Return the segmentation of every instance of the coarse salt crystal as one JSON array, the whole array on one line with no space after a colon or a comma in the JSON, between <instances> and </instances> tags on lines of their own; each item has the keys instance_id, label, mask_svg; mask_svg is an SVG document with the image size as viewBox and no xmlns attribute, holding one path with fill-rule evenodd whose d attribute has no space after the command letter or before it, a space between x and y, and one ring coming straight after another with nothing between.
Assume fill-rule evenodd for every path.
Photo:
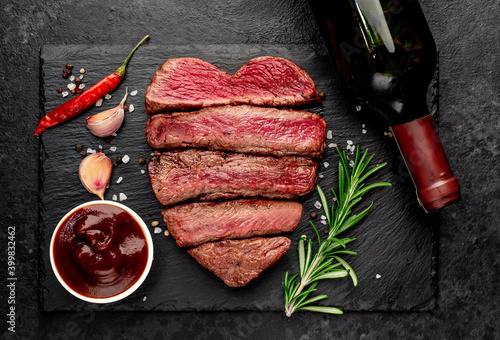
<instances>
[{"instance_id":1,"label":"coarse salt crystal","mask_svg":"<svg viewBox=\"0 0 500 340\"><path fill-rule=\"evenodd\" d=\"M113 97L109 94L106 94L104 98L104 99L108 100L112 98Z\"/></svg>"},{"instance_id":2,"label":"coarse salt crystal","mask_svg":"<svg viewBox=\"0 0 500 340\"><path fill-rule=\"evenodd\" d=\"M85 84L81 83L80 85L79 83L79 89L84 89L85 88Z\"/></svg>"},{"instance_id":3,"label":"coarse salt crystal","mask_svg":"<svg viewBox=\"0 0 500 340\"><path fill-rule=\"evenodd\" d=\"M324 162L323 164L325 168L328 168L329 164L328 162Z\"/></svg>"},{"instance_id":4,"label":"coarse salt crystal","mask_svg":"<svg viewBox=\"0 0 500 340\"><path fill-rule=\"evenodd\" d=\"M130 161L130 157L128 155L124 155L122 158L122 162L125 164L129 162Z\"/></svg>"},{"instance_id":5,"label":"coarse salt crystal","mask_svg":"<svg viewBox=\"0 0 500 340\"><path fill-rule=\"evenodd\" d=\"M352 167L354 167L354 160L351 159L349 162L349 165Z\"/></svg>"},{"instance_id":6,"label":"coarse salt crystal","mask_svg":"<svg viewBox=\"0 0 500 340\"><path fill-rule=\"evenodd\" d=\"M79 78L82 79L84 78L84 74L80 74Z\"/></svg>"},{"instance_id":7,"label":"coarse salt crystal","mask_svg":"<svg viewBox=\"0 0 500 340\"><path fill-rule=\"evenodd\" d=\"M323 220L326 220L326 216L325 215L321 215L321 217L319 217Z\"/></svg>"},{"instance_id":8,"label":"coarse salt crystal","mask_svg":"<svg viewBox=\"0 0 500 340\"><path fill-rule=\"evenodd\" d=\"M359 105L358 105L355 107L356 111L359 111L357 112L361 111L362 107Z\"/></svg>"},{"instance_id":9,"label":"coarse salt crystal","mask_svg":"<svg viewBox=\"0 0 500 340\"><path fill-rule=\"evenodd\" d=\"M115 201L117 200L117 196L115 193L112 197L112 200Z\"/></svg>"},{"instance_id":10,"label":"coarse salt crystal","mask_svg":"<svg viewBox=\"0 0 500 340\"><path fill-rule=\"evenodd\" d=\"M87 154L92 154L93 152L94 151L90 148L89 148L86 150Z\"/></svg>"},{"instance_id":11,"label":"coarse salt crystal","mask_svg":"<svg viewBox=\"0 0 500 340\"><path fill-rule=\"evenodd\" d=\"M69 80L73 82L75 80L75 76L71 75L73 76L70 76Z\"/></svg>"},{"instance_id":12,"label":"coarse salt crystal","mask_svg":"<svg viewBox=\"0 0 500 340\"><path fill-rule=\"evenodd\" d=\"M145 174L145 170L140 170L141 174Z\"/></svg>"},{"instance_id":13,"label":"coarse salt crystal","mask_svg":"<svg viewBox=\"0 0 500 340\"><path fill-rule=\"evenodd\" d=\"M316 201L314 205L314 206L316 209L320 209L322 206L320 202L318 201Z\"/></svg>"},{"instance_id":14,"label":"coarse salt crystal","mask_svg":"<svg viewBox=\"0 0 500 340\"><path fill-rule=\"evenodd\" d=\"M327 133L327 139L332 139L333 137L332 131L330 130L328 130Z\"/></svg>"},{"instance_id":15,"label":"coarse salt crystal","mask_svg":"<svg viewBox=\"0 0 500 340\"><path fill-rule=\"evenodd\" d=\"M157 234L161 233L162 231L163 230L159 227L155 227L154 229L154 233Z\"/></svg>"},{"instance_id":16,"label":"coarse salt crystal","mask_svg":"<svg viewBox=\"0 0 500 340\"><path fill-rule=\"evenodd\" d=\"M102 105L103 101L103 100L101 97L100 100L99 98L95 104L96 107L100 107Z\"/></svg>"},{"instance_id":17,"label":"coarse salt crystal","mask_svg":"<svg viewBox=\"0 0 500 340\"><path fill-rule=\"evenodd\" d=\"M127 197L124 193L120 193L119 196L119 200L122 201L126 200L127 198Z\"/></svg>"},{"instance_id":18,"label":"coarse salt crystal","mask_svg":"<svg viewBox=\"0 0 500 340\"><path fill-rule=\"evenodd\" d=\"M143 302L146 301L147 297L148 296L144 296L143 298Z\"/></svg>"},{"instance_id":19,"label":"coarse salt crystal","mask_svg":"<svg viewBox=\"0 0 500 340\"><path fill-rule=\"evenodd\" d=\"M335 143L331 143L327 146L330 148L336 148L337 146L337 144Z\"/></svg>"},{"instance_id":20,"label":"coarse salt crystal","mask_svg":"<svg viewBox=\"0 0 500 340\"><path fill-rule=\"evenodd\" d=\"M327 224L327 221L325 220L321 220L321 223L325 225Z\"/></svg>"},{"instance_id":21,"label":"coarse salt crystal","mask_svg":"<svg viewBox=\"0 0 500 340\"><path fill-rule=\"evenodd\" d=\"M98 149L100 150L104 149L102 147L102 145L99 145Z\"/></svg>"},{"instance_id":22,"label":"coarse salt crystal","mask_svg":"<svg viewBox=\"0 0 500 340\"><path fill-rule=\"evenodd\" d=\"M67 88L71 91L75 90L76 86L77 85L73 83L69 83L67 86Z\"/></svg>"},{"instance_id":23,"label":"coarse salt crystal","mask_svg":"<svg viewBox=\"0 0 500 340\"><path fill-rule=\"evenodd\" d=\"M375 275L376 279L380 279L381 277L381 275L380 274L376 274L376 277Z\"/></svg>"},{"instance_id":24,"label":"coarse salt crystal","mask_svg":"<svg viewBox=\"0 0 500 340\"><path fill-rule=\"evenodd\" d=\"M115 146L111 147L110 146L110 151L113 152L115 152L117 149L117 147Z\"/></svg>"},{"instance_id":25,"label":"coarse salt crystal","mask_svg":"<svg viewBox=\"0 0 500 340\"><path fill-rule=\"evenodd\" d=\"M318 174L319 179L320 178L324 178L324 176L321 172L320 174Z\"/></svg>"},{"instance_id":26,"label":"coarse salt crystal","mask_svg":"<svg viewBox=\"0 0 500 340\"><path fill-rule=\"evenodd\" d=\"M362 128L365 128L367 126L364 124L362 124Z\"/></svg>"},{"instance_id":27,"label":"coarse salt crystal","mask_svg":"<svg viewBox=\"0 0 500 340\"><path fill-rule=\"evenodd\" d=\"M129 94L132 96L133 96L137 95L138 91L136 90L133 91Z\"/></svg>"},{"instance_id":28,"label":"coarse salt crystal","mask_svg":"<svg viewBox=\"0 0 500 340\"><path fill-rule=\"evenodd\" d=\"M349 145L353 145L353 141L351 140L347 140L347 144Z\"/></svg>"},{"instance_id":29,"label":"coarse salt crystal","mask_svg":"<svg viewBox=\"0 0 500 340\"><path fill-rule=\"evenodd\" d=\"M130 104L129 107L129 112L133 112L134 110L135 109L133 104Z\"/></svg>"},{"instance_id":30,"label":"coarse salt crystal","mask_svg":"<svg viewBox=\"0 0 500 340\"><path fill-rule=\"evenodd\" d=\"M116 137L117 135L116 131L115 133L114 133L110 135Z\"/></svg>"},{"instance_id":31,"label":"coarse salt crystal","mask_svg":"<svg viewBox=\"0 0 500 340\"><path fill-rule=\"evenodd\" d=\"M66 91L65 91L63 92L62 93L62 97L65 97L69 95L70 94Z\"/></svg>"},{"instance_id":32,"label":"coarse salt crystal","mask_svg":"<svg viewBox=\"0 0 500 340\"><path fill-rule=\"evenodd\" d=\"M367 130L366 129L362 129L361 133L362 132L364 134L368 133L367 132Z\"/></svg>"},{"instance_id":33,"label":"coarse salt crystal","mask_svg":"<svg viewBox=\"0 0 500 340\"><path fill-rule=\"evenodd\" d=\"M124 177L119 177L116 182L118 184L122 182L123 178Z\"/></svg>"}]
</instances>

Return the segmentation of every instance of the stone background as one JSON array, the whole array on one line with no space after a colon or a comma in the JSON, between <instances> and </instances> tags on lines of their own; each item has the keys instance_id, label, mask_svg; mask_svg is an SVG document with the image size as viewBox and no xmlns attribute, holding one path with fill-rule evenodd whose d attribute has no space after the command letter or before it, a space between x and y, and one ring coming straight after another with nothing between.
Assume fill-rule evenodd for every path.
<instances>
[{"instance_id":1,"label":"stone background","mask_svg":"<svg viewBox=\"0 0 500 340\"><path fill-rule=\"evenodd\" d=\"M438 129L455 174L461 183L463 199L460 203L439 212L438 287L436 307L428 312L390 313L376 312L350 313L340 316L299 313L288 319L280 313L244 312L218 313L41 313L37 281L39 245L38 232L38 140L33 134L40 116L40 48L46 44L129 44L150 33L154 44L216 44L239 43L280 44L322 44L306 2L302 0L147 1L105 0L96 1L46 0L36 1L2 1L0 8L0 181L0 215L1 235L0 276L2 280L0 291L1 337L25 339L161 339L165 338L226 339L264 338L309 339L330 338L355 339L498 339L500 322L498 279L500 273L499 208L499 118L500 69L497 64L500 53L499 0L473 4L468 1L421 1L440 53L440 109ZM6 316L8 312L6 279L6 232L8 226L16 226L17 285L16 290L16 334L7 331Z\"/></svg>"}]
</instances>

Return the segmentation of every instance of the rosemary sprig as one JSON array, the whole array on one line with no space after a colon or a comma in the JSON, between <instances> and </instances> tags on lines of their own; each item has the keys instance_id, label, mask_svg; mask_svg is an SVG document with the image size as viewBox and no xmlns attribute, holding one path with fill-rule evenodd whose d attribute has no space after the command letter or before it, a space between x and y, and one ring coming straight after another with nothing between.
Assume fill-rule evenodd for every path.
<instances>
[{"instance_id":1,"label":"rosemary sprig","mask_svg":"<svg viewBox=\"0 0 500 340\"><path fill-rule=\"evenodd\" d=\"M298 243L299 273L291 276L286 272L283 284L285 299L285 313L289 317L298 310L303 310L335 314L343 314L342 310L334 307L313 305L314 303L329 298L324 294L311 297L316 290L319 280L345 277L350 276L355 287L358 282L357 276L349 264L340 255L357 255L352 251L346 250L348 244L354 241L354 238L337 238L337 235L349 229L363 218L371 209L373 202L365 209L357 215L351 215L351 211L356 204L361 201L363 195L374 188L392 185L386 182L380 182L364 186L364 182L372 174L384 167L387 163L379 164L365 172L368 165L374 156L372 155L367 158L368 149L361 156L359 146L357 146L353 168L349 173L349 165L345 150L336 149L340 155L339 168L339 183L338 194L332 189L334 197L333 204L329 207L326 196L322 189L317 185L317 189L329 229L328 237L322 241L319 233L314 223L310 222L316 234L318 241L318 250L313 256L313 241L303 236Z\"/></svg>"}]
</instances>

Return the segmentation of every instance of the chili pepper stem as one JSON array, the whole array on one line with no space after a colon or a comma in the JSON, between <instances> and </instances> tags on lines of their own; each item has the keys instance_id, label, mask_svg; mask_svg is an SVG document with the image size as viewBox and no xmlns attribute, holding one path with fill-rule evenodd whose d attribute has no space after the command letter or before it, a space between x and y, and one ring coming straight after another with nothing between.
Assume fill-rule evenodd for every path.
<instances>
[{"instance_id":1,"label":"chili pepper stem","mask_svg":"<svg viewBox=\"0 0 500 340\"><path fill-rule=\"evenodd\" d=\"M135 47L128 56L122 66L115 71L116 74L123 78L124 77L126 68L128 63L132 56L142 43L149 38L149 35L146 35Z\"/></svg>"}]
</instances>

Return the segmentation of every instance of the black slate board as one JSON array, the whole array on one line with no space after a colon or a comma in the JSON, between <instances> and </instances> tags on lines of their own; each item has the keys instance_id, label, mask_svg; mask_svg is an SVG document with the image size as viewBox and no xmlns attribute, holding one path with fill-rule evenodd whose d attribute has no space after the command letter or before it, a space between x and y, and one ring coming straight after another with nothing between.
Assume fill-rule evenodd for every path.
<instances>
[{"instance_id":1,"label":"black slate board","mask_svg":"<svg viewBox=\"0 0 500 340\"><path fill-rule=\"evenodd\" d=\"M348 259L359 277L359 285L354 288L348 278L320 282L320 291L330 296L326 303L349 311L395 311L428 310L434 306L436 289L435 278L436 221L432 215L425 214L417 203L413 186L393 140L383 135L388 128L363 110L357 112L340 89L330 62L321 47L304 45L207 45L161 46L144 45L130 61L125 80L99 108L93 107L74 119L44 132L40 139L40 246L42 251L41 282L42 309L46 311L117 310L130 311L245 310L283 311L284 307L281 284L285 271L297 272L297 240L302 235L314 236L308 220L318 198L315 192L303 199L304 215L298 228L292 235L292 248L283 258L244 288L229 288L219 279L196 263L184 250L176 246L172 237L152 233L155 253L152 269L144 284L131 296L121 302L107 305L95 305L82 302L68 294L57 281L50 267L48 250L52 233L59 220L73 207L96 198L84 189L78 180L78 167L82 157L73 147L78 143L96 150L101 144L104 152L113 159L117 156L130 155L131 161L115 168L105 199L124 192L128 197L123 203L136 211L148 224L154 220L161 221L160 227L165 230L160 211L161 207L154 197L146 174L140 173L147 168L137 162L140 157L149 158L152 151L145 141L144 127L148 118L144 111L144 92L157 68L170 57L197 57L212 63L231 74L253 57L268 55L285 57L295 62L310 74L319 91L326 94L323 105L307 109L323 115L334 137L326 142L345 146L348 139L376 153L374 162L389 162L388 167L378 173L371 181L390 181L394 186L377 190L366 196L358 208L366 207L372 199L376 203L367 218L345 235L358 238L349 248L359 254ZM65 62L71 62L77 70L85 68L84 84L90 86L119 67L132 46L101 46L67 45L63 46L44 46L41 53L42 64L41 105L42 114L49 112L73 95L63 98L56 90L59 86L65 90L69 81L60 77ZM138 90L138 95L127 100L127 104L134 104L135 112L127 113L123 126L109 143L92 135L85 126L85 117L117 105L123 96L127 86L129 91ZM338 156L333 148L327 148L323 161L331 164L326 168L322 164L318 183L325 189L336 188ZM325 229L319 218L315 221L321 231ZM362 133L362 124L366 124L366 134ZM120 184L115 183L120 176L124 178ZM112 146L117 146L116 152L109 151Z\"/></svg>"}]
</instances>

